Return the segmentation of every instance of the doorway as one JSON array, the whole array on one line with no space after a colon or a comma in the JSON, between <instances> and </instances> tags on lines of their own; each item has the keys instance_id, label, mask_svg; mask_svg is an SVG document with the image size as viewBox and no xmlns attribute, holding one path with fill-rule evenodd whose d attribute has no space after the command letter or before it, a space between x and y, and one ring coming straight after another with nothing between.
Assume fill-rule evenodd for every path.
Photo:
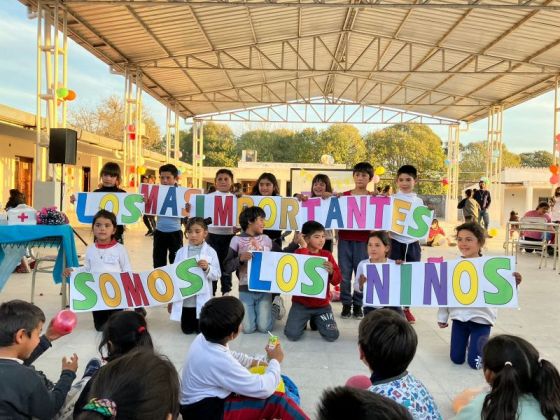
<instances>
[{"instance_id":1,"label":"doorway","mask_svg":"<svg viewBox=\"0 0 560 420\"><path fill-rule=\"evenodd\" d=\"M15 181L15 187L25 195L25 200L27 205L31 205L32 201L33 185L33 159L28 157L16 156Z\"/></svg>"},{"instance_id":2,"label":"doorway","mask_svg":"<svg viewBox=\"0 0 560 420\"><path fill-rule=\"evenodd\" d=\"M82 188L82 192L87 192L91 191L91 168L89 167L82 167L82 177L83 181Z\"/></svg>"}]
</instances>

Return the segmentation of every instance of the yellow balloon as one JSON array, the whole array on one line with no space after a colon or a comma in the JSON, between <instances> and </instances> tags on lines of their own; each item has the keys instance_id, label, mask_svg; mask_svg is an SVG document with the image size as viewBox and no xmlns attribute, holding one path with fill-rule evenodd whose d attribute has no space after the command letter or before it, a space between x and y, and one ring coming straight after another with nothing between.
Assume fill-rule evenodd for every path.
<instances>
[{"instance_id":1,"label":"yellow balloon","mask_svg":"<svg viewBox=\"0 0 560 420\"><path fill-rule=\"evenodd\" d=\"M490 236L494 236L494 237L498 235L498 230L495 228L490 228L488 232Z\"/></svg>"},{"instance_id":2,"label":"yellow balloon","mask_svg":"<svg viewBox=\"0 0 560 420\"><path fill-rule=\"evenodd\" d=\"M143 166L139 166L138 168L138 172L140 175L144 175L145 174L147 170L146 167Z\"/></svg>"},{"instance_id":3,"label":"yellow balloon","mask_svg":"<svg viewBox=\"0 0 560 420\"><path fill-rule=\"evenodd\" d=\"M375 169L375 174L378 175L382 175L386 172L385 168L380 166Z\"/></svg>"}]
</instances>

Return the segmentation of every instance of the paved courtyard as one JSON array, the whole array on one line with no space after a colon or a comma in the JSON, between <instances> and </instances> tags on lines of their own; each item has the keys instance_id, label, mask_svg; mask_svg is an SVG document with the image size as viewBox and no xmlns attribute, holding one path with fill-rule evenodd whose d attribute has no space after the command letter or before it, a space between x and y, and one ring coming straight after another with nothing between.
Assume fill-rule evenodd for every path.
<instances>
[{"instance_id":1,"label":"paved courtyard","mask_svg":"<svg viewBox=\"0 0 560 420\"><path fill-rule=\"evenodd\" d=\"M366 367L359 361L357 347L357 330L359 321L351 319L346 320L340 319L341 303L334 303L333 308L341 334L339 339L333 343L324 342L317 333L307 331L300 342L289 342L282 333L286 318L276 324L275 331L282 341L286 356L282 368L299 386L304 410L313 417L316 405L322 390L328 387L344 384L347 378L356 374L369 374ZM560 293L560 276L552 268L552 260L548 260L548 266L538 270L539 257L534 254L522 254L519 259L517 269L523 276L523 282L520 288L520 309L501 309L492 334L508 333L523 336L537 347L543 356L560 367L560 338L554 331L559 326L560 314L557 310ZM436 309L413 309L418 322L413 326L418 333L419 344L416 356L409 370L423 381L434 396L445 419L452 417L451 401L456 394L465 388L483 385L482 372L473 370L466 366L454 366L449 359L450 328L439 329L436 322ZM98 356L97 348L101 335L94 330L90 314L78 314L78 327L72 334L55 342L52 348L35 363L37 368L45 371L51 379L58 379L61 356L77 353L80 359L79 378L89 358ZM169 320L165 306L148 309L149 328L158 350L169 357L179 370L194 336L186 336L181 333L179 324ZM126 244L135 270L141 271L151 268L152 239L143 235L144 231L137 226L126 232ZM59 286L55 285L50 274L38 274L36 304L44 310L49 319L60 309ZM18 298L29 300L31 285L31 274L13 274L0 294L1 301ZM257 334L242 335L230 345L233 349L251 353L262 353L267 341L267 335ZM458 257L457 248L423 248L423 259L432 256L443 256L447 259ZM503 230L498 237L489 241L485 255L502 255ZM79 229L91 243L91 235L85 230ZM84 246L78 244L79 251L83 253Z\"/></svg>"}]
</instances>

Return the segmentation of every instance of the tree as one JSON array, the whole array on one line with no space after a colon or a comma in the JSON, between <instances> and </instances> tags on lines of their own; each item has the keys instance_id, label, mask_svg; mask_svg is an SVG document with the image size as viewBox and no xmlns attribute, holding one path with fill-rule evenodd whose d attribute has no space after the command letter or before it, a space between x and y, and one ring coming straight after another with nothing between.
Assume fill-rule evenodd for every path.
<instances>
[{"instance_id":1,"label":"tree","mask_svg":"<svg viewBox=\"0 0 560 420\"><path fill-rule=\"evenodd\" d=\"M486 141L480 141L478 142L472 142L465 146L460 154L459 171L460 180L467 182L477 182L482 176L486 175L487 145ZM504 144L502 147L502 168L521 167L521 160L520 156L507 150L507 148Z\"/></svg>"},{"instance_id":2,"label":"tree","mask_svg":"<svg viewBox=\"0 0 560 420\"><path fill-rule=\"evenodd\" d=\"M98 135L122 141L125 122L124 117L124 105L121 99L117 95L113 95L102 100L94 111L86 107L80 107L70 112L68 118L70 125ZM162 143L162 139L160 129L152 115L145 109L143 109L143 122L145 127L145 131L143 139L143 147L150 150L160 151L165 147Z\"/></svg>"},{"instance_id":3,"label":"tree","mask_svg":"<svg viewBox=\"0 0 560 420\"><path fill-rule=\"evenodd\" d=\"M336 163L344 163L350 167L366 158L366 151L365 144L358 130L355 126L348 124L333 124L325 130L319 133L318 142L318 150L317 163L322 154L327 154L332 155Z\"/></svg>"},{"instance_id":4,"label":"tree","mask_svg":"<svg viewBox=\"0 0 560 420\"><path fill-rule=\"evenodd\" d=\"M446 174L446 169L444 165L445 156L442 147L442 141L428 126L421 124L399 124L374 132L368 133L365 137L368 153L368 160L375 166L381 166L385 168L388 176L395 176L399 167L406 164L414 165L417 169L420 179L425 181L418 183L418 192L425 194L443 194L443 188L441 181ZM431 183L425 180L433 180Z\"/></svg>"},{"instance_id":5,"label":"tree","mask_svg":"<svg viewBox=\"0 0 560 420\"><path fill-rule=\"evenodd\" d=\"M549 152L541 150L541 151L530 152L526 153L521 153L519 156L521 160L521 167L548 167L553 164L553 155Z\"/></svg>"},{"instance_id":6,"label":"tree","mask_svg":"<svg viewBox=\"0 0 560 420\"><path fill-rule=\"evenodd\" d=\"M236 166L238 159L238 155L236 145L236 140L233 132L230 127L224 124L218 124L214 122L205 122L203 128L203 144L204 142L203 153L205 157L203 164L206 166L220 166L231 167ZM192 141L193 137L192 128L187 131L180 131L180 149L183 155L184 162L192 162Z\"/></svg>"}]
</instances>

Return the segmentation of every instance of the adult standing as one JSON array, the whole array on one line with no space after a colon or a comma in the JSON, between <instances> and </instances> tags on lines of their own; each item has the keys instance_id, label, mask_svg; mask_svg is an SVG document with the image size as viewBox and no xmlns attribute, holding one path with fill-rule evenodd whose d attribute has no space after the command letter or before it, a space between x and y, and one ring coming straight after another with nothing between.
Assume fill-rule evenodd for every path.
<instances>
[{"instance_id":1,"label":"adult standing","mask_svg":"<svg viewBox=\"0 0 560 420\"><path fill-rule=\"evenodd\" d=\"M491 195L487 188L485 180L482 178L479 182L479 188L474 194L473 198L477 201L480 206L478 221L487 231L489 227L489 216L488 209L491 203Z\"/></svg>"},{"instance_id":2,"label":"adult standing","mask_svg":"<svg viewBox=\"0 0 560 420\"><path fill-rule=\"evenodd\" d=\"M553 197L549 200L549 203L551 207L551 217L553 222L560 222L560 187L556 187Z\"/></svg>"}]
</instances>

